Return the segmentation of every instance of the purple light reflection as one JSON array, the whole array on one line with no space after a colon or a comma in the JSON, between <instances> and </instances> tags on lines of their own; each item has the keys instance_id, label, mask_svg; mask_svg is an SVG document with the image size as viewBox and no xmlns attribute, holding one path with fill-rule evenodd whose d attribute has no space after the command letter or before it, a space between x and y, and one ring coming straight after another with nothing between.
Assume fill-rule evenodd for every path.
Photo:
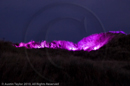
<instances>
[{"instance_id":1,"label":"purple light reflection","mask_svg":"<svg viewBox=\"0 0 130 86\"><path fill-rule=\"evenodd\" d=\"M23 42L19 43L19 44L18 46L16 45L13 46L19 47L25 47L30 49L35 48L46 48L44 47L49 48L57 49L56 48L71 50L73 51L80 50L89 51L93 50L97 50L101 47L109 42L114 36L115 35L109 34L110 33L119 33L126 34L122 31L109 31L109 33L108 32L106 33L93 34L87 37L85 37L76 44L72 42L61 40L55 40L50 43L46 42L47 41L42 41L41 43L39 42L31 41L27 43L23 43Z\"/></svg>"}]
</instances>

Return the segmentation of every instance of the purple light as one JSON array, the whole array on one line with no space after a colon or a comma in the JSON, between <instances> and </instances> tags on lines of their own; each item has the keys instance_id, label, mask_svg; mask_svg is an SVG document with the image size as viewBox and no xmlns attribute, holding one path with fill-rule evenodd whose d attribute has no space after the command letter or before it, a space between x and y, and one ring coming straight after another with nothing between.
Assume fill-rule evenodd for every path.
<instances>
[{"instance_id":1,"label":"purple light","mask_svg":"<svg viewBox=\"0 0 130 86\"><path fill-rule=\"evenodd\" d=\"M71 50L74 51L78 50L82 50L87 51L85 50L89 51L93 50L97 50L103 46L104 45L108 43L114 36L114 35L107 33L101 33L97 34L93 34L87 37L85 37L76 44L72 42L61 40L55 40L50 43L46 42L47 41L42 41L41 43L33 41L31 41L27 43L22 43L24 42L19 43L19 44L18 46L16 45L13 46L19 47L25 47L30 49L35 48L46 48L44 47L49 48L57 49L56 48ZM120 33L125 34L123 31L108 31L111 33Z\"/></svg>"}]
</instances>

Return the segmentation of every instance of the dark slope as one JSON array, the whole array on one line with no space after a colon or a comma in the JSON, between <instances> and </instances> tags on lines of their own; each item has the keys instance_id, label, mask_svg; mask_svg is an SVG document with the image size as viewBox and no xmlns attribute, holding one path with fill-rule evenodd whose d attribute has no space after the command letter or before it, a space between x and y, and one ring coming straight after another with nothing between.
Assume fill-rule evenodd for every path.
<instances>
[{"instance_id":1,"label":"dark slope","mask_svg":"<svg viewBox=\"0 0 130 86\"><path fill-rule=\"evenodd\" d=\"M114 35L116 36L106 45L100 48L99 50L87 52L88 51L69 51L61 49L50 49L46 48L42 49L27 49L23 47L21 48L16 48L11 44L13 43L9 42L0 41L0 78L1 82L8 83L12 83L16 82L19 83L19 82L23 83L27 82L32 83L36 82L43 83L49 82L50 83L52 82L59 83L60 86L112 86L130 86L130 39L130 35L125 35L123 34L119 33ZM113 33L108 33L111 34L115 34ZM36 85L34 86L38 86L40 85Z\"/></svg>"}]
</instances>

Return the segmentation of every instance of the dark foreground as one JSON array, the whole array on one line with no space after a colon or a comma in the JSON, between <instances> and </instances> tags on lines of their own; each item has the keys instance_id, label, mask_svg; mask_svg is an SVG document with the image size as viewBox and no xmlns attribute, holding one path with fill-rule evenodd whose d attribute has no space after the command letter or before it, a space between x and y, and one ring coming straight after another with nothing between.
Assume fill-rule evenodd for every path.
<instances>
[{"instance_id":1,"label":"dark foreground","mask_svg":"<svg viewBox=\"0 0 130 86\"><path fill-rule=\"evenodd\" d=\"M58 86L110 86L130 86L130 35L126 35L128 36L119 36L115 39L117 40L114 39L109 43L98 50L89 52L85 51L75 51L77 52L58 49L50 49L46 48L42 49L25 49L24 47L20 48L16 48L10 44L12 42L8 42L0 41L0 83L9 84L13 84L12 86L16 85L21 83L26 84L23 86L40 86L40 82L42 84L41 86L49 85Z\"/></svg>"}]
</instances>

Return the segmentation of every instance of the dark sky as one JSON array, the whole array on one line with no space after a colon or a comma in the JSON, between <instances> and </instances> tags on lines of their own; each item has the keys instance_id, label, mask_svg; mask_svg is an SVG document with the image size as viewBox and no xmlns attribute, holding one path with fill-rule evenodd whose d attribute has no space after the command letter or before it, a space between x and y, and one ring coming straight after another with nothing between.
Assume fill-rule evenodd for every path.
<instances>
[{"instance_id":1,"label":"dark sky","mask_svg":"<svg viewBox=\"0 0 130 86\"><path fill-rule=\"evenodd\" d=\"M15 43L18 42L27 42L31 40L38 41L46 40L50 42L50 41L57 40L66 40L71 41L76 43L77 42L83 38L95 33L98 33L110 31L114 31L121 30L128 34L130 33L130 0L0 0L0 39L6 38L5 39L5 41L10 41Z\"/></svg>"}]
</instances>

